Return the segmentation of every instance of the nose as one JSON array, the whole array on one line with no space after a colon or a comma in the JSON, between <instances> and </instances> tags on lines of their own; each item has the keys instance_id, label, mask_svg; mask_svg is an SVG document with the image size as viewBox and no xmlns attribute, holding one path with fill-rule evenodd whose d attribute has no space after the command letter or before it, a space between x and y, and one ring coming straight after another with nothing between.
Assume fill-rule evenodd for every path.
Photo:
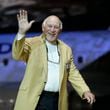
<instances>
[{"instance_id":1,"label":"nose","mask_svg":"<svg viewBox=\"0 0 110 110\"><path fill-rule=\"evenodd\" d=\"M55 26L51 27L51 32L55 32L55 27L53 27Z\"/></svg>"}]
</instances>

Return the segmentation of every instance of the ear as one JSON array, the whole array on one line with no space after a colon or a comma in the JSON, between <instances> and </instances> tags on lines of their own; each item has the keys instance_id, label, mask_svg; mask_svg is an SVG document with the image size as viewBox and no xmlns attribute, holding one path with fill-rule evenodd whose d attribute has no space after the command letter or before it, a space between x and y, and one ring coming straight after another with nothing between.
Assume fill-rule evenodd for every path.
<instances>
[{"instance_id":1,"label":"ear","mask_svg":"<svg viewBox=\"0 0 110 110\"><path fill-rule=\"evenodd\" d=\"M60 34L62 31L62 29L60 29L59 32Z\"/></svg>"},{"instance_id":2,"label":"ear","mask_svg":"<svg viewBox=\"0 0 110 110\"><path fill-rule=\"evenodd\" d=\"M42 32L44 32L44 26L42 26Z\"/></svg>"}]
</instances>

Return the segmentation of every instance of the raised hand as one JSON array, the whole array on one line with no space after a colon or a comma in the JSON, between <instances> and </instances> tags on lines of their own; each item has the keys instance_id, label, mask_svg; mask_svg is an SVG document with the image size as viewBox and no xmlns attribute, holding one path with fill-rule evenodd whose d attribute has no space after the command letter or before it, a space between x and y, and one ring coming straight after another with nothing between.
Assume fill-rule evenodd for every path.
<instances>
[{"instance_id":1,"label":"raised hand","mask_svg":"<svg viewBox=\"0 0 110 110\"><path fill-rule=\"evenodd\" d=\"M36 20L33 20L29 22L28 19L28 14L26 10L21 10L20 10L18 15L17 13L18 25L18 33L22 34L26 34L26 32L30 29L32 25L35 21Z\"/></svg>"}]
</instances>

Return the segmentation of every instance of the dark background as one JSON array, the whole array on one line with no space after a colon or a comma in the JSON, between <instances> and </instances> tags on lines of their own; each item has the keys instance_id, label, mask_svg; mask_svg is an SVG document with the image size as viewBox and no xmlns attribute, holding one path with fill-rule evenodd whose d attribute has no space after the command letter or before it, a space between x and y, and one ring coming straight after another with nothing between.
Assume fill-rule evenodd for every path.
<instances>
[{"instance_id":1,"label":"dark background","mask_svg":"<svg viewBox=\"0 0 110 110\"><path fill-rule=\"evenodd\" d=\"M30 30L30 32L41 32L41 24L45 17L52 14L59 16L63 23L64 28L63 29L64 32L71 31L79 31L100 30L109 30L110 22L110 4L108 0L54 0L56 1L50 0L0 0L0 34L5 33L16 33L18 28L16 16L20 9L25 9L28 11L29 15L29 21L33 19L37 21L35 22ZM110 52L107 52L106 54L92 63L88 65L84 68L80 70L81 73L90 87L93 92L95 93L96 97L96 103L94 103L92 107L85 102L87 101L82 101L77 94L71 87L71 85L69 85L69 94L70 92L69 98L70 110L104 110L108 108L108 110L110 109L110 101L109 103L110 95ZM6 84L0 86L0 110L13 110L13 107L16 96L17 90L18 90L19 82L17 82L13 84L10 83Z\"/></svg>"},{"instance_id":2,"label":"dark background","mask_svg":"<svg viewBox=\"0 0 110 110\"><path fill-rule=\"evenodd\" d=\"M29 20L33 20L32 19L36 20L36 24L35 22L31 30L31 32L41 31L41 27L40 29L41 23L46 16L53 14L58 15L61 19L63 21L64 27L63 31L85 30L95 30L104 29L108 29L110 25L110 5L109 0L54 0L56 1L52 0L0 0L0 31L3 32L16 32L17 30L17 25L16 14L18 13L20 9L24 9L28 10L29 16Z\"/></svg>"}]
</instances>

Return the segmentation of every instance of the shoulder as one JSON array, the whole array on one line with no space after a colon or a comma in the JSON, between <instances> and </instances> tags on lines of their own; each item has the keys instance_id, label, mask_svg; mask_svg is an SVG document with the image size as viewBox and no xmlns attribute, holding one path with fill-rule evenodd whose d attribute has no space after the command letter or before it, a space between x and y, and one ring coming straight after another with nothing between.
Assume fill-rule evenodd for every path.
<instances>
[{"instance_id":1,"label":"shoulder","mask_svg":"<svg viewBox=\"0 0 110 110\"><path fill-rule=\"evenodd\" d=\"M63 41L62 40L58 40L58 41L62 47L63 46L65 49L70 50L71 50L71 47Z\"/></svg>"},{"instance_id":2,"label":"shoulder","mask_svg":"<svg viewBox=\"0 0 110 110\"><path fill-rule=\"evenodd\" d=\"M43 41L40 36L32 36L34 37L30 37L25 39L26 43L29 43L31 45L37 44L38 45L42 44Z\"/></svg>"}]
</instances>

